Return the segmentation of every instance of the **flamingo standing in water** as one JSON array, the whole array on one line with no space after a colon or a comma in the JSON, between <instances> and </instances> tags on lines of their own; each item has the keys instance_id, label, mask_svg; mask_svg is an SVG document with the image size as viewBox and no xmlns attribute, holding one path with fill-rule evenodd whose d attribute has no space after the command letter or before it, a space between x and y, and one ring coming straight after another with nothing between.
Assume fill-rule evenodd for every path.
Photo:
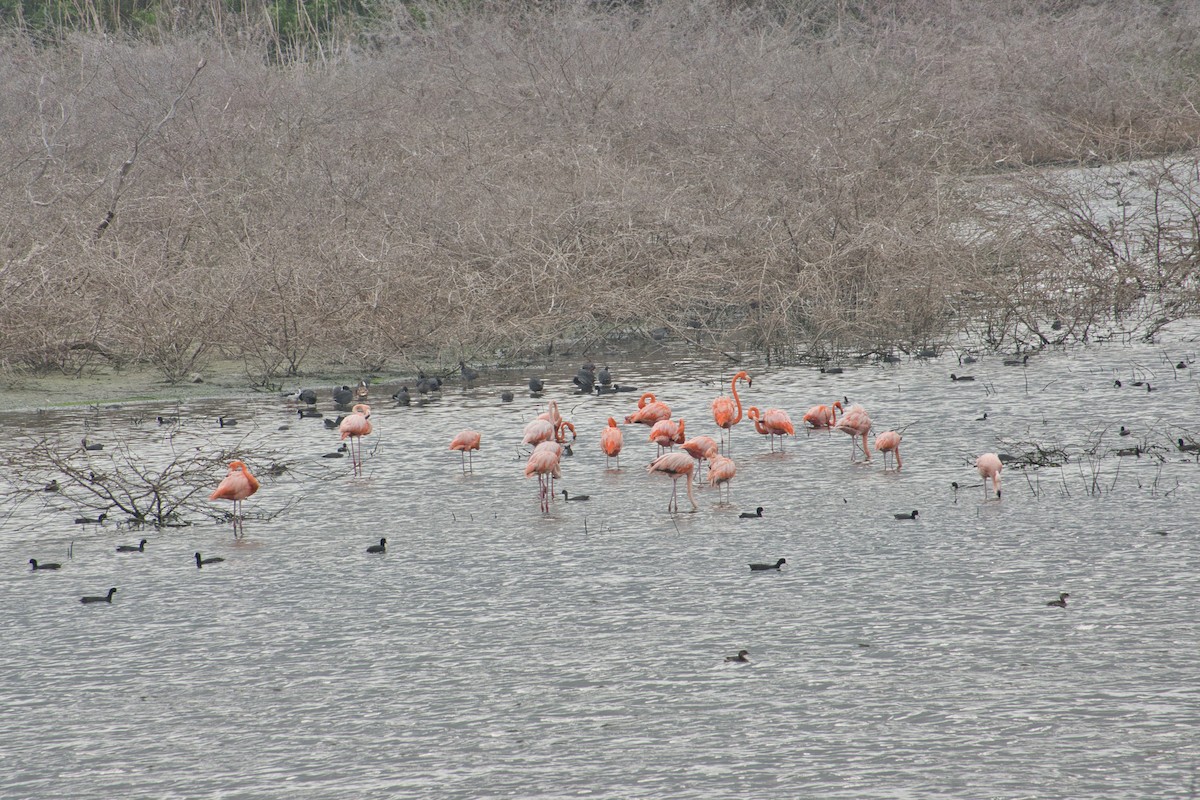
<instances>
[{"instance_id":1,"label":"flamingo standing in water","mask_svg":"<svg viewBox=\"0 0 1200 800\"><path fill-rule=\"evenodd\" d=\"M697 462L697 470L696 475L698 480L702 460L708 460L711 467L712 459L719 454L719 443L711 437L706 435L702 435L688 440L681 444L681 448L694 458Z\"/></svg>"},{"instance_id":2,"label":"flamingo standing in water","mask_svg":"<svg viewBox=\"0 0 1200 800\"><path fill-rule=\"evenodd\" d=\"M240 537L244 533L243 528L242 501L255 493L260 487L259 481L250 473L244 462L237 460L230 462L227 474L208 498L212 500L233 500L233 526L235 538Z\"/></svg>"},{"instance_id":3,"label":"flamingo standing in water","mask_svg":"<svg viewBox=\"0 0 1200 800\"><path fill-rule=\"evenodd\" d=\"M372 432L372 426L369 420L370 414L370 408L365 404L360 403L353 406L352 413L346 416L339 425L340 439L350 438L350 451L355 475L361 475L363 470L361 447L361 437L368 435Z\"/></svg>"},{"instance_id":4,"label":"flamingo standing in water","mask_svg":"<svg viewBox=\"0 0 1200 800\"><path fill-rule=\"evenodd\" d=\"M733 426L739 423L742 417L742 407L737 390L737 382L745 379L748 387L752 386L752 380L746 371L740 371L733 376L730 386L732 397L719 396L712 401L711 410L715 422L722 430L721 435L723 440L728 436L727 450L731 450L731 434Z\"/></svg>"},{"instance_id":5,"label":"flamingo standing in water","mask_svg":"<svg viewBox=\"0 0 1200 800\"><path fill-rule=\"evenodd\" d=\"M638 410L624 419L627 424L638 423L651 426L662 420L669 419L671 415L671 408L665 403L657 400L653 393L646 392L639 398Z\"/></svg>"},{"instance_id":6,"label":"flamingo standing in water","mask_svg":"<svg viewBox=\"0 0 1200 800\"><path fill-rule=\"evenodd\" d=\"M718 489L718 502L721 503L721 487L724 486L728 491L730 482L736 475L736 465L732 459L725 456L717 455L710 461L708 471L708 479L710 487L715 485ZM725 503L729 502L729 492L727 491Z\"/></svg>"},{"instance_id":7,"label":"flamingo standing in water","mask_svg":"<svg viewBox=\"0 0 1200 800\"><path fill-rule=\"evenodd\" d=\"M774 453L774 437L778 435L781 439L780 451L783 451L783 435L794 435L794 427L787 413L781 409L771 407L762 413L757 407L749 407L746 413L747 418L753 421L757 432L761 434L770 436L771 449Z\"/></svg>"},{"instance_id":8,"label":"flamingo standing in water","mask_svg":"<svg viewBox=\"0 0 1200 800\"><path fill-rule=\"evenodd\" d=\"M457 434L449 445L449 449L460 451L460 457L462 460L462 472L467 473L467 459L472 456L474 451L480 449L481 435L478 431L470 430L464 430ZM473 472L473 458L472 458L470 471Z\"/></svg>"},{"instance_id":9,"label":"flamingo standing in water","mask_svg":"<svg viewBox=\"0 0 1200 800\"><path fill-rule=\"evenodd\" d=\"M544 441L536 446L528 459L524 472L526 478L536 474L539 481L539 491L540 507L543 512L549 513L549 499L552 494L553 478L561 478L560 464L561 456L563 450L562 445L552 441Z\"/></svg>"},{"instance_id":10,"label":"flamingo standing in water","mask_svg":"<svg viewBox=\"0 0 1200 800\"><path fill-rule=\"evenodd\" d=\"M619 454L623 445L623 435L614 418L610 417L607 421L608 424L602 432L600 441L602 450L606 453L606 470L610 459L616 458L619 467Z\"/></svg>"},{"instance_id":11,"label":"flamingo standing in water","mask_svg":"<svg viewBox=\"0 0 1200 800\"><path fill-rule=\"evenodd\" d=\"M652 474L657 473L670 476L673 481L672 497L668 505L668 512L678 511L677 483L680 477L685 478L688 497L693 511L697 510L691 483L691 478L695 469L695 462L691 456L684 452L669 452L657 458L647 467L647 471Z\"/></svg>"},{"instance_id":12,"label":"flamingo standing in water","mask_svg":"<svg viewBox=\"0 0 1200 800\"><path fill-rule=\"evenodd\" d=\"M877 435L874 441L874 449L884 454L884 469L887 470L887 456L889 452L894 454L896 462L896 470L899 471L902 467L902 463L899 448L902 438L900 434L895 431L889 430Z\"/></svg>"},{"instance_id":13,"label":"flamingo standing in water","mask_svg":"<svg viewBox=\"0 0 1200 800\"><path fill-rule=\"evenodd\" d=\"M852 446L851 461L853 461L856 445L856 437L861 436L862 448L866 460L871 460L870 452L867 446L867 437L872 423L865 409L861 405L855 404L846 410L841 420L836 423L835 428L844 432L851 436Z\"/></svg>"},{"instance_id":14,"label":"flamingo standing in water","mask_svg":"<svg viewBox=\"0 0 1200 800\"><path fill-rule=\"evenodd\" d=\"M811 429L830 429L837 424L837 412L842 411L843 407L841 401L835 401L831 406L821 405L812 406L803 416L802 421L804 425Z\"/></svg>"},{"instance_id":15,"label":"flamingo standing in water","mask_svg":"<svg viewBox=\"0 0 1200 800\"><path fill-rule=\"evenodd\" d=\"M668 419L657 421L652 427L648 439L658 445L660 456L663 449L668 449L683 442L685 438L685 421L681 419L677 421Z\"/></svg>"},{"instance_id":16,"label":"flamingo standing in water","mask_svg":"<svg viewBox=\"0 0 1200 800\"><path fill-rule=\"evenodd\" d=\"M998 501L1001 496L1001 480L1002 462L995 453L985 453L977 458L975 467L983 480L983 485L986 501L988 494L987 480L990 479Z\"/></svg>"}]
</instances>

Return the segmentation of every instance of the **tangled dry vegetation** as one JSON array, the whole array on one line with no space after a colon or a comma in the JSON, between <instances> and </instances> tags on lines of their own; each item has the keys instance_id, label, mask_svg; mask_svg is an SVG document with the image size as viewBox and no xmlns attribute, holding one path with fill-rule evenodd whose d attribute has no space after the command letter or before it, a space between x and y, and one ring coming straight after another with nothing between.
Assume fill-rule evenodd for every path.
<instances>
[{"instance_id":1,"label":"tangled dry vegetation","mask_svg":"<svg viewBox=\"0 0 1200 800\"><path fill-rule=\"evenodd\" d=\"M670 1L642 6L475 4L469 13L396 4L392 18L282 59L256 31L196 21L138 39L72 33L47 46L15 31L0 46L0 361L10 369L69 371L147 361L176 381L218 355L239 360L256 381L342 363L368 370L402 367L413 356L490 361L537 349L563 337L592 341L664 325L745 347L872 350L923 344L974 326L998 348L1078 337L1196 311L1197 161L1186 154L1200 134L1200 12L1191 4L861 2L854 4ZM1122 208L1120 225L1074 182L1031 167L1156 159L1120 189L1150 202Z\"/></svg>"}]
</instances>

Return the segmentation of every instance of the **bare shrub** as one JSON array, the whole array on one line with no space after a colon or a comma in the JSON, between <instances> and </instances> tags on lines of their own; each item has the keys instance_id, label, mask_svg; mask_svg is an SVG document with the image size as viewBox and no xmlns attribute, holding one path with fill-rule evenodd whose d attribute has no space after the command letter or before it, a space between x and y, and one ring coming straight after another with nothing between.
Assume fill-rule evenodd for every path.
<instances>
[{"instance_id":1,"label":"bare shrub","mask_svg":"<svg viewBox=\"0 0 1200 800\"><path fill-rule=\"evenodd\" d=\"M622 6L399 5L360 38L344 27L328 38L287 39L251 19L192 9L153 41L111 41L78 34L40 48L13 34L0 51L0 157L9 177L0 186L0 360L33 369L78 369L106 361L147 360L176 380L219 351L240 360L257 383L295 374L314 364L345 363L368 372L429 357L455 364L464 352L536 351L565 336L586 340L664 326L726 342L817 353L914 345L977 321L995 343L1051 340L1046 320L1059 319L1075 337L1091 337L1104 314L1126 314L1161 287L1154 315L1193 313L1196 289L1188 269L1200 233L1167 207L1195 210L1188 182L1169 170L1154 185L1156 213L1110 229L1082 205L1094 200L1047 175L1022 172L1020 216L993 203L996 173L1033 164L1097 162L1168 154L1196 142L1197 14L1150 5L916 3L895 1L852 4L675 2Z\"/></svg>"},{"instance_id":2,"label":"bare shrub","mask_svg":"<svg viewBox=\"0 0 1200 800\"><path fill-rule=\"evenodd\" d=\"M138 525L167 526L189 524L189 515L217 516L207 498L229 459L236 456L237 452L208 448L205 453L193 447L196 438L188 437L187 446L176 447L176 436L170 436L151 454L134 452L126 443L114 444L99 452L86 452L79 445L51 439L34 440L16 456L7 459L7 471L13 486L9 495L40 491L49 479L54 481L54 497L66 498L74 507L108 514L111 520Z\"/></svg>"},{"instance_id":3,"label":"bare shrub","mask_svg":"<svg viewBox=\"0 0 1200 800\"><path fill-rule=\"evenodd\" d=\"M1151 337L1167 321L1200 312L1200 284L1197 280L1197 248L1200 243L1200 210L1195 199L1200 188L1200 161L1194 159L1159 159L1111 169L1075 170L1041 174L1036 181L1020 178L991 189L990 199L979 206L991 212L980 217L980 250L993 253L992 280L981 285L983 318L989 340L998 346L1010 337L1017 345L1040 345L1123 335Z\"/></svg>"}]
</instances>

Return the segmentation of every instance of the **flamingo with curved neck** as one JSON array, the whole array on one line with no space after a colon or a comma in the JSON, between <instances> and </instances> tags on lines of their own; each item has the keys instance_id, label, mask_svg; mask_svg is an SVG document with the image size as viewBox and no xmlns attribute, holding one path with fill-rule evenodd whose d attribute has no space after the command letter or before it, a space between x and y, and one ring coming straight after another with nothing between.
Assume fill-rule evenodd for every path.
<instances>
[{"instance_id":1,"label":"flamingo with curved neck","mask_svg":"<svg viewBox=\"0 0 1200 800\"><path fill-rule=\"evenodd\" d=\"M724 440L726 431L731 434L732 427L740 422L742 418L742 405L737 390L737 381L745 380L748 386L752 386L752 378L744 371L740 371L732 377L730 386L732 398L721 396L714 399L711 406L713 418L717 425L723 430L722 439Z\"/></svg>"},{"instance_id":2,"label":"flamingo with curved neck","mask_svg":"<svg viewBox=\"0 0 1200 800\"><path fill-rule=\"evenodd\" d=\"M843 407L841 401L835 401L831 406L819 405L811 407L804 415L802 420L805 425L815 429L833 429L837 424L837 412L842 411Z\"/></svg>"},{"instance_id":3,"label":"flamingo with curved neck","mask_svg":"<svg viewBox=\"0 0 1200 800\"><path fill-rule=\"evenodd\" d=\"M770 436L771 449L774 453L774 437L779 435L781 442L781 452L783 448L783 437L787 435L794 435L794 427L787 413L781 409L771 407L764 412L753 406L746 410L746 417L754 422L756 431L761 434Z\"/></svg>"},{"instance_id":4,"label":"flamingo with curved neck","mask_svg":"<svg viewBox=\"0 0 1200 800\"><path fill-rule=\"evenodd\" d=\"M656 422L671 418L671 408L665 403L657 400L654 394L646 391L639 400L638 410L624 419L627 424L638 423L653 426Z\"/></svg>"}]
</instances>

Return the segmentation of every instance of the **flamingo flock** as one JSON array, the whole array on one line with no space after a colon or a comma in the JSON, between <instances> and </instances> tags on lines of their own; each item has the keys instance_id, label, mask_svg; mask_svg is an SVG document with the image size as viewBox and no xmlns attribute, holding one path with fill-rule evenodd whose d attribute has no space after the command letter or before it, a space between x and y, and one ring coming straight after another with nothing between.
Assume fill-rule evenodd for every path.
<instances>
[{"instance_id":1,"label":"flamingo flock","mask_svg":"<svg viewBox=\"0 0 1200 800\"><path fill-rule=\"evenodd\" d=\"M735 373L729 383L729 393L713 398L710 409L717 436L702 434L687 438L685 419L674 417L671 406L650 391L641 393L636 408L623 418L626 425L645 425L650 429L646 440L658 448L644 468L649 475L669 477L673 483L667 509L671 514L679 511L681 478L691 511L699 509L693 484L704 484L717 491L718 506L731 504L731 485L739 471L731 455L733 430L745 417L757 433L767 438L769 452L783 454L786 437L796 437L796 428L786 410L776 407L744 406L738 387L753 388L753 379L745 370ZM547 514L557 494L554 483L562 477L564 455L570 455L577 438L576 424L564 418L557 400L550 399L538 415L523 426L519 444L529 448L523 476L538 478L539 509ZM806 432L841 431L851 438L851 463L861 454L863 462L871 462L872 450L867 441L874 425L865 407L844 399L810 407L802 416L802 427ZM235 536L242 536L242 502L257 491L260 485L242 461L232 461L227 474L209 499L234 501L233 520ZM360 401L336 425L342 440L347 439L354 475L363 474L362 438L372 433L371 409ZM620 457L625 449L625 434L615 417L609 417L598 438L606 469L620 471ZM448 449L460 453L460 468L464 476L474 473L474 458L484 438L479 431L464 428L451 439ZM900 447L903 433L888 429L875 435L873 451L882 455L884 471L903 469ZM1001 497L1000 480L1002 465L995 453L984 453L974 464L983 481L985 499ZM533 392L534 379L530 380L531 396L540 397L545 383L537 378L538 390ZM365 399L366 393L360 389L355 399ZM748 516L761 517L761 510Z\"/></svg>"},{"instance_id":2,"label":"flamingo flock","mask_svg":"<svg viewBox=\"0 0 1200 800\"><path fill-rule=\"evenodd\" d=\"M670 513L679 512L681 478L692 511L698 509L694 486L706 483L717 490L718 506L731 504L731 484L737 475L737 465L731 456L733 428L745 417L752 423L756 432L768 438L768 451L783 453L785 437L796 436L796 428L786 410L781 408L749 406L744 409L738 386L753 387L753 380L747 371L738 371L729 382L729 392L712 399L710 408L718 437L703 434L687 438L685 420L675 416L669 404L650 391L641 393L636 408L624 417L625 425L644 425L651 428L646 439L658 448L646 467L647 474L670 477L673 485L667 508ZM548 400L545 409L523 427L521 444L531 448L523 471L526 477L538 476L539 508L547 514L557 493L553 483L562 477L563 459L577 438L575 424L563 418L557 400ZM863 405L836 400L830 403L811 406L802 416L804 431L840 431L850 436L852 463L861 455L864 462L872 461L872 449L867 442L874 425ZM599 447L606 457L605 470L621 470L619 457L625 448L625 436L615 417L609 417L599 436ZM883 456L884 470L899 471L904 467L900 452L902 433L889 429L874 436L873 451ZM463 430L452 439L449 449L461 451L464 457L479 449L481 436L477 431ZM992 482L999 499L999 459L987 453L978 460L979 474ZM462 472L473 471L473 465L463 460ZM568 491L560 490L565 499Z\"/></svg>"}]
</instances>

